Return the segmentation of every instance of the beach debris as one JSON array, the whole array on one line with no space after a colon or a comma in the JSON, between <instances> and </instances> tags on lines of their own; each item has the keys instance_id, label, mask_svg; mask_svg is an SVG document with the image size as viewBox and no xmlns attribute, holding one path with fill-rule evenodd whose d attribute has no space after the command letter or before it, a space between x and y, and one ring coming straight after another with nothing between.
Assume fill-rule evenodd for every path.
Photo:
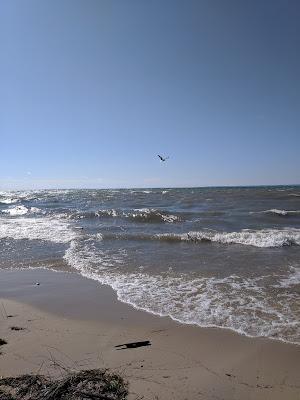
<instances>
[{"instance_id":1,"label":"beach debris","mask_svg":"<svg viewBox=\"0 0 300 400\"><path fill-rule=\"evenodd\" d=\"M68 373L63 378L55 380L42 375L24 375L17 377L0 378L0 399L7 400L71 400L93 399L104 400L126 400L128 393L128 383L124 381L120 375L109 373L108 370L95 369L91 370L85 370L73 373Z\"/></svg>"},{"instance_id":2,"label":"beach debris","mask_svg":"<svg viewBox=\"0 0 300 400\"><path fill-rule=\"evenodd\" d=\"M35 285L38 286L41 284L38 282L36 282Z\"/></svg>"},{"instance_id":3,"label":"beach debris","mask_svg":"<svg viewBox=\"0 0 300 400\"><path fill-rule=\"evenodd\" d=\"M151 344L149 340L145 340L147 341L142 341L136 342L126 343L114 346L118 350L130 349L135 348L146 346L150 346Z\"/></svg>"},{"instance_id":4,"label":"beach debris","mask_svg":"<svg viewBox=\"0 0 300 400\"><path fill-rule=\"evenodd\" d=\"M12 329L10 330L17 331L26 330L26 328L22 327L13 326L9 328Z\"/></svg>"},{"instance_id":5,"label":"beach debris","mask_svg":"<svg viewBox=\"0 0 300 400\"><path fill-rule=\"evenodd\" d=\"M7 344L6 340L0 338L0 346ZM0 399L2 400L1 393L0 391ZM0 356L2 353L3 352L0 352Z\"/></svg>"},{"instance_id":6,"label":"beach debris","mask_svg":"<svg viewBox=\"0 0 300 400\"><path fill-rule=\"evenodd\" d=\"M226 376L236 378L236 376L234 375L229 373L225 373Z\"/></svg>"}]
</instances>

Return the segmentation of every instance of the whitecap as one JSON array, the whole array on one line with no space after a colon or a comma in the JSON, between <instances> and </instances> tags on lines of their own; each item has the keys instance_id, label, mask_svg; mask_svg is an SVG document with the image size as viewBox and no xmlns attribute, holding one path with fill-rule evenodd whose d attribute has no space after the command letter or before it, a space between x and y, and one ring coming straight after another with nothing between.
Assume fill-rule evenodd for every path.
<instances>
[{"instance_id":1,"label":"whitecap","mask_svg":"<svg viewBox=\"0 0 300 400\"><path fill-rule=\"evenodd\" d=\"M216 242L223 244L234 244L249 245L257 247L278 247L294 245L300 245L300 229L292 228L286 228L281 230L277 229L273 229L251 230L245 229L239 232L231 232L201 231L196 231L180 234L168 233L155 235L154 238L173 241L175 240L197 242L207 241Z\"/></svg>"},{"instance_id":2,"label":"whitecap","mask_svg":"<svg viewBox=\"0 0 300 400\"><path fill-rule=\"evenodd\" d=\"M5 238L10 238L18 240L20 239L39 240L44 240L59 243L67 243L80 235L73 230L72 231L72 226L63 220L58 220L46 217L39 218L27 217L21 217L16 219L0 218L0 239Z\"/></svg>"},{"instance_id":3,"label":"whitecap","mask_svg":"<svg viewBox=\"0 0 300 400\"><path fill-rule=\"evenodd\" d=\"M267 210L254 212L250 212L250 214L257 214L261 213L266 214L273 214L283 216L293 215L297 215L300 214L300 210L289 210L273 209L269 209Z\"/></svg>"},{"instance_id":4,"label":"whitecap","mask_svg":"<svg viewBox=\"0 0 300 400\"><path fill-rule=\"evenodd\" d=\"M295 267L291 266L290 269L290 274L286 277L282 278L279 282L279 285L274 286L276 287L282 287L286 288L294 286L300 284L300 267Z\"/></svg>"},{"instance_id":5,"label":"whitecap","mask_svg":"<svg viewBox=\"0 0 300 400\"><path fill-rule=\"evenodd\" d=\"M5 204L13 204L18 202L19 200L15 198L3 198L5 199L0 199L0 203Z\"/></svg>"},{"instance_id":6,"label":"whitecap","mask_svg":"<svg viewBox=\"0 0 300 400\"><path fill-rule=\"evenodd\" d=\"M9 216L15 216L24 215L28 213L29 209L26 207L22 205L21 205L6 209L1 212L4 213L11 215Z\"/></svg>"}]
</instances>

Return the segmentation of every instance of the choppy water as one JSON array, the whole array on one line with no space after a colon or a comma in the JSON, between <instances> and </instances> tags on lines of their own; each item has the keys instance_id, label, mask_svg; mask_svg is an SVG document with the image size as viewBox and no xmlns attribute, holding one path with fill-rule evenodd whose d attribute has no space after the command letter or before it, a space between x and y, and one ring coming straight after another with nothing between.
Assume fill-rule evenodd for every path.
<instances>
[{"instance_id":1,"label":"choppy water","mask_svg":"<svg viewBox=\"0 0 300 400\"><path fill-rule=\"evenodd\" d=\"M156 314L169 316L184 323L229 328L250 336L263 336L300 343L300 186L283 187L221 188L105 190L56 190L21 192L0 192L0 268L27 268L43 267L74 271L112 287L117 293L120 300Z\"/></svg>"}]
</instances>

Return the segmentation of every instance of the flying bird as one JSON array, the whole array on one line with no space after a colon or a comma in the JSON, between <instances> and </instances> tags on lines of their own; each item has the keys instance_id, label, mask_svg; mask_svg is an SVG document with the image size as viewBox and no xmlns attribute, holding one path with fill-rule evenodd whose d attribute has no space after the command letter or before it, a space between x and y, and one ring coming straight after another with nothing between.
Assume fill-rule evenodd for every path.
<instances>
[{"instance_id":1,"label":"flying bird","mask_svg":"<svg viewBox=\"0 0 300 400\"><path fill-rule=\"evenodd\" d=\"M167 157L163 157L160 155L158 155L158 156L162 162L165 162L168 158L169 160L169 156Z\"/></svg>"}]
</instances>

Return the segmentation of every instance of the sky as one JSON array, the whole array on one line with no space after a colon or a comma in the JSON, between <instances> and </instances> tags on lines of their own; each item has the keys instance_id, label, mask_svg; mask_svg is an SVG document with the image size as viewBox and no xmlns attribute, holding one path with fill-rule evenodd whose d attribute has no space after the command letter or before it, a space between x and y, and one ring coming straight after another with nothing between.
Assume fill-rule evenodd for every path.
<instances>
[{"instance_id":1,"label":"sky","mask_svg":"<svg viewBox=\"0 0 300 400\"><path fill-rule=\"evenodd\" d=\"M300 184L300 4L298 0L47 0L1 0L0 6L0 189L146 187L177 187L233 185ZM171 157L164 163L159 161L157 154Z\"/></svg>"}]
</instances>

